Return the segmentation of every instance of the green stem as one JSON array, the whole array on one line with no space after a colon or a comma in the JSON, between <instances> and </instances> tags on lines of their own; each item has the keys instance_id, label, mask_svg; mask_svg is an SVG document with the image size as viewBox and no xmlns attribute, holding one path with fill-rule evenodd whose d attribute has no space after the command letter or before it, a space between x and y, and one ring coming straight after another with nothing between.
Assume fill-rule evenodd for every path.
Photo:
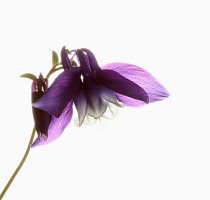
<instances>
[{"instance_id":1,"label":"green stem","mask_svg":"<svg viewBox=\"0 0 210 200\"><path fill-rule=\"evenodd\" d=\"M52 74L57 71L63 69L63 67L58 67L60 68L52 68L48 73L46 77L47 78L49 78L51 74Z\"/></svg>"},{"instance_id":2,"label":"green stem","mask_svg":"<svg viewBox=\"0 0 210 200\"><path fill-rule=\"evenodd\" d=\"M20 170L24 163L29 153L31 146L32 142L33 142L36 130L35 127L34 127L32 132L30 140L28 144L28 146L24 155L21 161L11 177L4 189L0 195L0 200L2 200L3 197L7 191L14 179Z\"/></svg>"}]
</instances>

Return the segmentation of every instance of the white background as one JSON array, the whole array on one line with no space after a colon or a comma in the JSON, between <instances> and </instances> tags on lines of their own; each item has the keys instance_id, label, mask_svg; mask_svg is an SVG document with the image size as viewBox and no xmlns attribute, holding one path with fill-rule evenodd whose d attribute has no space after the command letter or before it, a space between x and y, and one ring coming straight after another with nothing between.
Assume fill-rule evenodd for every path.
<instances>
[{"instance_id":1,"label":"white background","mask_svg":"<svg viewBox=\"0 0 210 200\"><path fill-rule=\"evenodd\" d=\"M99 122L92 126L84 125L78 129L72 122L59 139L52 144L32 149L26 162L5 196L5 200L23 199L37 200L51 199L74 200L154 200L158 199L165 200L210 199L210 135L209 121L210 111L209 106L210 100L209 96L210 88L209 74L210 58L210 11L209 1L166 0L152 1L132 0L126 1L114 0L98 1L94 0L56 1L6 1L2 0L0 4L0 68L1 114L0 149L0 189L1 191L21 159L27 145L33 125L30 100L30 80L18 78L22 74L28 72L37 74L42 71L45 76L51 65L51 49L59 52L64 44L70 49L85 47L93 51L100 65L118 61L139 65L154 75L167 89L171 95L169 99L137 109L131 108L120 109L117 118L111 121L103 120L103 126Z\"/></svg>"}]
</instances>

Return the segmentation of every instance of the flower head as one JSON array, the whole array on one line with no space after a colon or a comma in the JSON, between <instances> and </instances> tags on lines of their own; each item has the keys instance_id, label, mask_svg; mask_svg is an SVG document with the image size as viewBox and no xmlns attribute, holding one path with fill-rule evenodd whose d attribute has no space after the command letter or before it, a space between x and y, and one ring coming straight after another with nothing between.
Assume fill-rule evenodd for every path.
<instances>
[{"instance_id":1,"label":"flower head","mask_svg":"<svg viewBox=\"0 0 210 200\"><path fill-rule=\"evenodd\" d=\"M84 48L75 50L69 51L63 47L61 53L62 64L65 71L59 75L41 99L32 104L35 107L44 110L54 117L59 117L68 104L71 102L75 104L78 114L78 125L80 126L87 119L97 119L105 115L106 111L110 110L115 104L115 107L129 106L138 107L153 102L165 99L169 95L165 88L150 74L145 70L134 65L122 63L110 63L100 68L94 55L90 50ZM78 67L73 67L67 53L74 53L73 57L76 55L79 65Z\"/></svg>"},{"instance_id":2,"label":"flower head","mask_svg":"<svg viewBox=\"0 0 210 200\"><path fill-rule=\"evenodd\" d=\"M54 117L45 111L34 107L32 107L35 126L38 136L37 138L32 145L32 147L47 144L57 139L63 132L63 131L70 122L71 120L73 111L72 110L72 102L69 102L68 104L62 112L59 118ZM48 88L48 79L46 78L42 78L44 77L40 74L39 78L38 79L34 79L32 83L32 103L36 101L41 98Z\"/></svg>"},{"instance_id":3,"label":"flower head","mask_svg":"<svg viewBox=\"0 0 210 200\"><path fill-rule=\"evenodd\" d=\"M38 139L39 141L42 137L45 140L47 140L48 134L48 128L50 124L52 116L46 112L46 111L38 109L39 108L32 107L33 115L35 126L38 135ZM43 78L42 74L40 74L38 79L34 79L32 83L32 103L33 103L42 97L43 95L46 91L48 87L48 79L44 78Z\"/></svg>"},{"instance_id":4,"label":"flower head","mask_svg":"<svg viewBox=\"0 0 210 200\"><path fill-rule=\"evenodd\" d=\"M70 122L73 114L72 105L73 102L68 102L68 103L62 111L59 117L55 117L43 110L38 108L32 107L34 122L36 131L38 135L38 136L31 146L34 147L50 143L57 139L63 132L63 131ZM47 92L48 88L48 78L43 78L42 74L40 74L38 78L35 75L29 73L21 75L21 77L32 79L33 80L31 89L32 93L32 103L36 102L38 100ZM53 59L53 66L49 72L47 76L48 77L53 73L61 69L62 68L56 68L59 64L56 52L53 52L53 58L55 55L56 59Z\"/></svg>"}]
</instances>

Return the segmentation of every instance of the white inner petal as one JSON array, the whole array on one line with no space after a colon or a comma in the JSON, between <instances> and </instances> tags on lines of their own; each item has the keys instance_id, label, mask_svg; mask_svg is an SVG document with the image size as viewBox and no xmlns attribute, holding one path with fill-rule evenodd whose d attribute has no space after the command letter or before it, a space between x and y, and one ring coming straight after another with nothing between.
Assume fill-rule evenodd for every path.
<instances>
[{"instance_id":1,"label":"white inner petal","mask_svg":"<svg viewBox=\"0 0 210 200\"><path fill-rule=\"evenodd\" d=\"M95 123L97 120L97 118L92 117L88 115L86 115L84 119L83 123L87 125L91 125Z\"/></svg>"},{"instance_id":2,"label":"white inner petal","mask_svg":"<svg viewBox=\"0 0 210 200\"><path fill-rule=\"evenodd\" d=\"M85 115L83 123L87 125L91 125L95 123L98 119L100 122L101 118L109 119L109 120L113 119L117 116L118 112L118 107L124 107L124 104L121 102L117 101L117 103L113 102L114 103L104 100L106 99L102 98L100 99L104 102L103 105L106 106L106 109L104 113L99 109L102 108L98 105L99 106L95 106L98 104L95 104L94 108L97 108L97 110L90 110L92 109L88 108L87 114ZM77 117L74 121L74 122L76 126L80 126L81 125L78 118ZM94 102L95 103L98 101Z\"/></svg>"},{"instance_id":3,"label":"white inner petal","mask_svg":"<svg viewBox=\"0 0 210 200\"><path fill-rule=\"evenodd\" d=\"M78 119L78 117L74 119L74 122L76 126L80 127L79 117Z\"/></svg>"},{"instance_id":4,"label":"white inner petal","mask_svg":"<svg viewBox=\"0 0 210 200\"><path fill-rule=\"evenodd\" d=\"M117 116L118 112L118 106L117 106L112 103L108 102L107 105L107 107L106 112L101 116L107 119L111 119L110 120L115 118Z\"/></svg>"},{"instance_id":5,"label":"white inner petal","mask_svg":"<svg viewBox=\"0 0 210 200\"><path fill-rule=\"evenodd\" d=\"M123 104L122 104L119 102L118 101L113 91L112 91L107 88L101 86L99 87L100 89L100 96L102 96L105 100L114 104L118 106L118 107L122 107L125 105Z\"/></svg>"}]
</instances>

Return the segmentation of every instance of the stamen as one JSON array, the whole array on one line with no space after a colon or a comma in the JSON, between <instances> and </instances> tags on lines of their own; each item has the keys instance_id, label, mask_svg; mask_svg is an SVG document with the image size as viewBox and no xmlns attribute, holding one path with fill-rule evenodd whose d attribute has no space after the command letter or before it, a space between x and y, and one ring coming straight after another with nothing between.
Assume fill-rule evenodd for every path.
<instances>
[{"instance_id":1,"label":"stamen","mask_svg":"<svg viewBox=\"0 0 210 200\"><path fill-rule=\"evenodd\" d=\"M73 60L74 56L75 58L76 52L77 51L71 51L74 52L70 59L71 60Z\"/></svg>"},{"instance_id":2,"label":"stamen","mask_svg":"<svg viewBox=\"0 0 210 200\"><path fill-rule=\"evenodd\" d=\"M100 123L100 125L104 127L104 125L102 121L102 118L103 116L99 117L94 117L94 118L97 122L97 119Z\"/></svg>"}]
</instances>

